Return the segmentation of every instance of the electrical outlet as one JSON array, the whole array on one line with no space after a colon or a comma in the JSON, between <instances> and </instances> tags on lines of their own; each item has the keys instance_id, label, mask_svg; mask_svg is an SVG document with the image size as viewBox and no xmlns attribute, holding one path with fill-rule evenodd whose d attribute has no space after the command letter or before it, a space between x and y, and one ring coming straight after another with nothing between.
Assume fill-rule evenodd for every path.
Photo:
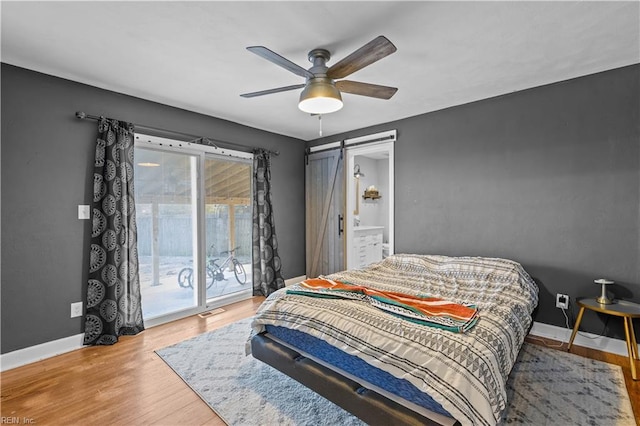
<instances>
[{"instance_id":1,"label":"electrical outlet","mask_svg":"<svg viewBox=\"0 0 640 426\"><path fill-rule=\"evenodd\" d=\"M558 293L556 296L556 307L562 309L568 309L569 303L569 296L567 295Z\"/></svg>"},{"instance_id":2,"label":"electrical outlet","mask_svg":"<svg viewBox=\"0 0 640 426\"><path fill-rule=\"evenodd\" d=\"M81 302L74 302L76 303L71 303L71 318L82 316L83 312L83 303Z\"/></svg>"},{"instance_id":3,"label":"electrical outlet","mask_svg":"<svg viewBox=\"0 0 640 426\"><path fill-rule=\"evenodd\" d=\"M84 220L87 219L91 219L90 212L90 206L88 205L78 205L78 219Z\"/></svg>"}]
</instances>

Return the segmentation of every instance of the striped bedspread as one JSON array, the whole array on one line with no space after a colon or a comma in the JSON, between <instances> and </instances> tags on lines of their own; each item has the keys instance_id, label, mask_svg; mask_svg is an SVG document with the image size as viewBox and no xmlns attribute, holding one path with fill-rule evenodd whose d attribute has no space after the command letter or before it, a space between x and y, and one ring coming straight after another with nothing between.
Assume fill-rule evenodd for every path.
<instances>
[{"instance_id":1,"label":"striped bedspread","mask_svg":"<svg viewBox=\"0 0 640 426\"><path fill-rule=\"evenodd\" d=\"M510 260L490 258L413 255L395 255L366 268L333 274L325 278L377 290L419 296L426 294L462 305L474 305L478 311L475 325L464 333L453 333L445 329L415 323L385 312L366 301L319 298L287 293L287 289L281 289L267 298L257 312L252 325L256 332L262 332L267 324L298 330L323 340L343 351L395 376L407 380L438 402L463 425L495 425L506 405L506 381L531 323L531 314L538 301L538 287L519 263Z\"/></svg>"}]
</instances>

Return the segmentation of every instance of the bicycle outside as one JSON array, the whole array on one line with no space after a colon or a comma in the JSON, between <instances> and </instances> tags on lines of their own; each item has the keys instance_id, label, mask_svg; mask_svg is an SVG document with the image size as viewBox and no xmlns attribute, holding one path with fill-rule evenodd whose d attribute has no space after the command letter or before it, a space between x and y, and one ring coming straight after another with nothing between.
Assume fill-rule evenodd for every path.
<instances>
[{"instance_id":1,"label":"bicycle outside","mask_svg":"<svg viewBox=\"0 0 640 426\"><path fill-rule=\"evenodd\" d=\"M219 265L219 258L209 258L207 263L206 272L206 288L208 289L213 285L215 281L221 281L226 280L224 273L224 269L231 263L233 266L234 275L237 281L242 285L246 284L247 279L245 270L242 264L235 257L235 252L241 247L238 246L233 249L220 252L220 255L228 254L228 257ZM189 267L185 267L178 273L178 284L183 288L193 288L193 268ZM212 245L209 250L209 253L213 253L216 248Z\"/></svg>"}]
</instances>

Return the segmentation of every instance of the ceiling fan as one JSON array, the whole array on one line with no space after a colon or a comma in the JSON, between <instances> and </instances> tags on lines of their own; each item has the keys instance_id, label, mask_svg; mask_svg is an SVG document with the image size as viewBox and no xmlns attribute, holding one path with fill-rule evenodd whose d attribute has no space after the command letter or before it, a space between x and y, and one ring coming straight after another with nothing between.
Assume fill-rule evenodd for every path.
<instances>
[{"instance_id":1,"label":"ceiling fan","mask_svg":"<svg viewBox=\"0 0 640 426\"><path fill-rule=\"evenodd\" d=\"M308 59L314 65L307 70L263 46L249 46L248 50L277 65L299 76L307 78L305 83L242 94L240 96L248 98L304 88L300 96L299 108L305 112L313 114L325 114L337 111L343 106L341 92L389 100L396 92L398 88L347 80L339 80L393 53L398 49L384 36L379 36L330 67L326 65L330 58L330 52L325 49L315 49L308 52Z\"/></svg>"}]
</instances>

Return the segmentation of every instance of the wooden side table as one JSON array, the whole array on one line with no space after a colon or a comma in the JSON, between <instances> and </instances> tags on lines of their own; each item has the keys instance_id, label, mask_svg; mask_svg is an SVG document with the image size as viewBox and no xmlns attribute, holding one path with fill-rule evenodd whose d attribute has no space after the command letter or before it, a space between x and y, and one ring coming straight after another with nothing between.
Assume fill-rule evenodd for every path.
<instances>
[{"instance_id":1,"label":"wooden side table","mask_svg":"<svg viewBox=\"0 0 640 426\"><path fill-rule=\"evenodd\" d=\"M632 322L633 318L640 318L640 304L622 300L616 300L611 304L601 304L597 302L595 298L581 298L576 300L580 308L567 349L569 351L579 328L585 309L587 309L609 315L623 317L626 341L628 351L631 373L633 380L638 380L635 361L640 359L638 352L638 347Z\"/></svg>"}]
</instances>

